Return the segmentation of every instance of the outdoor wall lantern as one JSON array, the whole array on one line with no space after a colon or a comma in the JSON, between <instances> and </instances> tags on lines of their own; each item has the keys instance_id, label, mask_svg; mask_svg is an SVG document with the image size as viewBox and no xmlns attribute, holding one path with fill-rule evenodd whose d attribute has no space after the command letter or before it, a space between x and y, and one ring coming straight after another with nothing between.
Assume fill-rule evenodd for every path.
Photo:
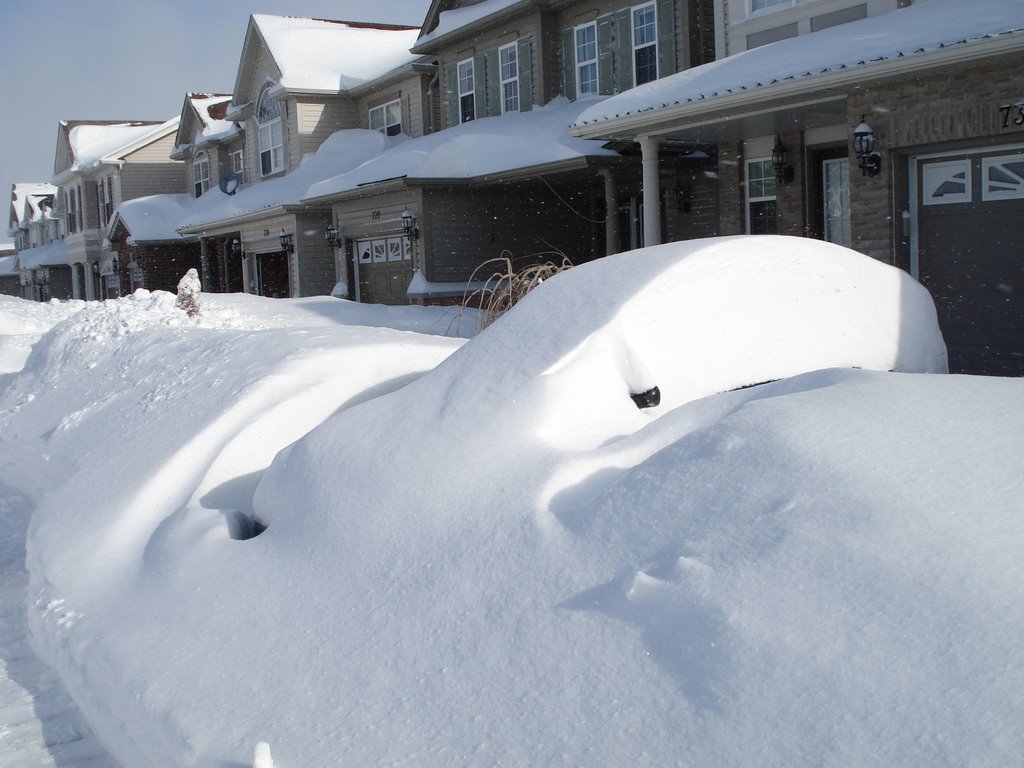
<instances>
[{"instance_id":1,"label":"outdoor wall lantern","mask_svg":"<svg viewBox=\"0 0 1024 768\"><path fill-rule=\"evenodd\" d=\"M230 244L230 250L232 255L236 257L241 256L241 244L239 238L234 238Z\"/></svg>"},{"instance_id":2,"label":"outdoor wall lantern","mask_svg":"<svg viewBox=\"0 0 1024 768\"><path fill-rule=\"evenodd\" d=\"M280 245L282 250L288 253L292 253L294 249L293 239L291 234L285 232L283 228L282 228L279 234Z\"/></svg>"},{"instance_id":3,"label":"outdoor wall lantern","mask_svg":"<svg viewBox=\"0 0 1024 768\"><path fill-rule=\"evenodd\" d=\"M340 248L342 245L342 240L338 235L337 230L332 221L327 227L325 231L325 239L330 243L333 248Z\"/></svg>"},{"instance_id":4,"label":"outdoor wall lantern","mask_svg":"<svg viewBox=\"0 0 1024 768\"><path fill-rule=\"evenodd\" d=\"M771 158L777 183L782 184L788 184L792 182L794 177L793 167L789 162L788 150L781 141L781 137L776 136L776 141L772 151Z\"/></svg>"},{"instance_id":5,"label":"outdoor wall lantern","mask_svg":"<svg viewBox=\"0 0 1024 768\"><path fill-rule=\"evenodd\" d=\"M881 172L881 156L879 152L874 150L876 140L874 132L865 120L866 116L862 115L860 124L853 130L854 142L854 149L858 160L858 164L862 171L862 175L875 176Z\"/></svg>"},{"instance_id":6,"label":"outdoor wall lantern","mask_svg":"<svg viewBox=\"0 0 1024 768\"><path fill-rule=\"evenodd\" d=\"M100 272L99 262L91 262L91 271L94 276L99 276Z\"/></svg>"},{"instance_id":7,"label":"outdoor wall lantern","mask_svg":"<svg viewBox=\"0 0 1024 768\"><path fill-rule=\"evenodd\" d=\"M112 257L111 266L112 273L117 274L119 270L119 265L117 257Z\"/></svg>"},{"instance_id":8,"label":"outdoor wall lantern","mask_svg":"<svg viewBox=\"0 0 1024 768\"><path fill-rule=\"evenodd\" d=\"M406 207L401 215L402 224L404 232L409 238L413 240L418 239L420 233L415 214L409 211L407 207Z\"/></svg>"}]
</instances>

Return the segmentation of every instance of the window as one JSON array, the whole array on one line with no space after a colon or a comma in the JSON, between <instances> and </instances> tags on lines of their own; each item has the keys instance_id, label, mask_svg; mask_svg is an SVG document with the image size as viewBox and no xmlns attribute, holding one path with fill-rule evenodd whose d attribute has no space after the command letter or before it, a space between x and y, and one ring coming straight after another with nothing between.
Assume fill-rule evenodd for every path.
<instances>
[{"instance_id":1,"label":"window","mask_svg":"<svg viewBox=\"0 0 1024 768\"><path fill-rule=\"evenodd\" d=\"M520 108L519 81L518 43L513 43L499 48L499 61L501 85L502 113L518 112Z\"/></svg>"},{"instance_id":2,"label":"window","mask_svg":"<svg viewBox=\"0 0 1024 768\"><path fill-rule=\"evenodd\" d=\"M367 240L358 240L353 245L356 256L360 264L381 263L411 260L411 251L407 237L392 237Z\"/></svg>"},{"instance_id":3,"label":"window","mask_svg":"<svg viewBox=\"0 0 1024 768\"><path fill-rule=\"evenodd\" d=\"M641 6L632 9L633 38L634 83L638 85L658 79L657 48L657 33L656 10L654 3Z\"/></svg>"},{"instance_id":4,"label":"window","mask_svg":"<svg viewBox=\"0 0 1024 768\"><path fill-rule=\"evenodd\" d=\"M777 233L776 210L776 184L773 166L770 158L753 159L747 163L747 184L748 230L750 234L773 234Z\"/></svg>"},{"instance_id":5,"label":"window","mask_svg":"<svg viewBox=\"0 0 1024 768\"><path fill-rule=\"evenodd\" d=\"M369 128L383 133L388 136L396 136L402 132L401 109L401 101L397 99L385 104L371 108L369 112Z\"/></svg>"},{"instance_id":6,"label":"window","mask_svg":"<svg viewBox=\"0 0 1024 768\"><path fill-rule=\"evenodd\" d=\"M852 243L850 218L849 183L849 158L843 157L824 159L822 163L822 233L825 240L849 247Z\"/></svg>"},{"instance_id":7,"label":"window","mask_svg":"<svg viewBox=\"0 0 1024 768\"><path fill-rule=\"evenodd\" d=\"M982 158L982 201L1024 199L1024 154Z\"/></svg>"},{"instance_id":8,"label":"window","mask_svg":"<svg viewBox=\"0 0 1024 768\"><path fill-rule=\"evenodd\" d=\"M209 190L210 174L210 164L208 155L205 151L201 151L195 157L193 163L193 173L194 195L197 199Z\"/></svg>"},{"instance_id":9,"label":"window","mask_svg":"<svg viewBox=\"0 0 1024 768\"><path fill-rule=\"evenodd\" d=\"M947 162L931 163L922 166L922 203L927 206L934 205L968 203L972 202L971 187L971 165L968 159Z\"/></svg>"},{"instance_id":10,"label":"window","mask_svg":"<svg viewBox=\"0 0 1024 768\"><path fill-rule=\"evenodd\" d=\"M592 23L575 28L575 34L577 95L598 94L597 36L597 28L596 21Z\"/></svg>"},{"instance_id":11,"label":"window","mask_svg":"<svg viewBox=\"0 0 1024 768\"><path fill-rule=\"evenodd\" d=\"M244 183L244 156L242 150L236 150L230 153L232 170L236 177L236 188Z\"/></svg>"},{"instance_id":12,"label":"window","mask_svg":"<svg viewBox=\"0 0 1024 768\"><path fill-rule=\"evenodd\" d=\"M792 0L751 0L751 13L770 9L788 7L792 4Z\"/></svg>"},{"instance_id":13,"label":"window","mask_svg":"<svg viewBox=\"0 0 1024 768\"><path fill-rule=\"evenodd\" d=\"M76 221L74 203L74 197L73 190L65 190L65 197L66 221L66 226L68 233L73 233L77 231L76 226Z\"/></svg>"},{"instance_id":14,"label":"window","mask_svg":"<svg viewBox=\"0 0 1024 768\"><path fill-rule=\"evenodd\" d=\"M261 175L267 175L281 171L284 167L283 156L283 132L280 103L269 97L269 87L263 90L259 96L256 113L258 130Z\"/></svg>"},{"instance_id":15,"label":"window","mask_svg":"<svg viewBox=\"0 0 1024 768\"><path fill-rule=\"evenodd\" d=\"M112 214L112 189L111 187L112 177L101 178L96 184L97 198L97 207L100 227L105 227L110 221Z\"/></svg>"},{"instance_id":16,"label":"window","mask_svg":"<svg viewBox=\"0 0 1024 768\"><path fill-rule=\"evenodd\" d=\"M76 200L75 206L77 229L80 231L84 231L84 214L82 200L82 188L79 186L74 189Z\"/></svg>"},{"instance_id":17,"label":"window","mask_svg":"<svg viewBox=\"0 0 1024 768\"><path fill-rule=\"evenodd\" d=\"M475 119L475 76L473 59L468 59L458 63L458 77L460 122L465 123Z\"/></svg>"}]
</instances>

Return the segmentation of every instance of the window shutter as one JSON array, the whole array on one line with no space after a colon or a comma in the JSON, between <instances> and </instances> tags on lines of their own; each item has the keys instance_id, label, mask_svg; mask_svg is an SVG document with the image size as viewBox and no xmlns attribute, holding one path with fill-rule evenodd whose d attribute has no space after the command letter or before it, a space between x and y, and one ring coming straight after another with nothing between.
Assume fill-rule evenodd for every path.
<instances>
[{"instance_id":1,"label":"window shutter","mask_svg":"<svg viewBox=\"0 0 1024 768\"><path fill-rule=\"evenodd\" d=\"M597 19L598 72L598 93L604 95L611 94L613 90L613 56L614 16L610 14Z\"/></svg>"},{"instance_id":2,"label":"window shutter","mask_svg":"<svg viewBox=\"0 0 1024 768\"><path fill-rule=\"evenodd\" d=\"M518 41L517 55L518 59L519 79L520 111L525 112L531 110L533 105L532 38L524 38Z\"/></svg>"},{"instance_id":3,"label":"window shutter","mask_svg":"<svg viewBox=\"0 0 1024 768\"><path fill-rule=\"evenodd\" d=\"M104 218L103 202L104 190L104 182L102 179L96 183L96 195L98 219L99 225L101 226L105 223Z\"/></svg>"},{"instance_id":4,"label":"window shutter","mask_svg":"<svg viewBox=\"0 0 1024 768\"><path fill-rule=\"evenodd\" d=\"M674 0L658 0L657 7L657 15L658 57L658 78L665 77L676 72L676 41L675 4Z\"/></svg>"},{"instance_id":5,"label":"window shutter","mask_svg":"<svg viewBox=\"0 0 1024 768\"><path fill-rule=\"evenodd\" d=\"M487 100L488 96L486 62L485 57L483 53L478 53L473 56L474 68L475 120L489 115Z\"/></svg>"},{"instance_id":6,"label":"window shutter","mask_svg":"<svg viewBox=\"0 0 1024 768\"><path fill-rule=\"evenodd\" d=\"M496 48L483 54L485 65L482 72L484 79L484 84L486 95L486 106L484 112L484 116L498 116L502 114L500 84L501 78L500 74L498 52Z\"/></svg>"},{"instance_id":7,"label":"window shutter","mask_svg":"<svg viewBox=\"0 0 1024 768\"><path fill-rule=\"evenodd\" d=\"M632 12L631 8L625 8L615 13L616 22L615 47L616 56L615 61L618 76L615 85L615 91L620 92L630 89L633 85L633 63Z\"/></svg>"},{"instance_id":8,"label":"window shutter","mask_svg":"<svg viewBox=\"0 0 1024 768\"><path fill-rule=\"evenodd\" d=\"M458 64L454 62L447 67L446 88L447 122L449 127L460 124L459 94L458 71Z\"/></svg>"},{"instance_id":9,"label":"window shutter","mask_svg":"<svg viewBox=\"0 0 1024 768\"><path fill-rule=\"evenodd\" d=\"M109 206L111 211L116 207L114 203L113 182L113 175L107 177L108 191L108 196Z\"/></svg>"},{"instance_id":10,"label":"window shutter","mask_svg":"<svg viewBox=\"0 0 1024 768\"><path fill-rule=\"evenodd\" d=\"M576 96L575 50L574 28L569 28L562 31L562 60L563 92L566 97L571 100L575 100Z\"/></svg>"}]
</instances>

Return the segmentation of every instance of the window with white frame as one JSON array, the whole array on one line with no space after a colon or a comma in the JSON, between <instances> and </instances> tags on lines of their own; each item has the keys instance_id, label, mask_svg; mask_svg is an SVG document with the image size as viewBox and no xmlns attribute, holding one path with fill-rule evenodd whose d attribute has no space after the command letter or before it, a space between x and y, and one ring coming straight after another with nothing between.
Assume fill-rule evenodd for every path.
<instances>
[{"instance_id":1,"label":"window with white frame","mask_svg":"<svg viewBox=\"0 0 1024 768\"><path fill-rule=\"evenodd\" d=\"M208 154L204 151L200 151L194 158L193 163L193 175L194 195L197 199L209 190L210 180L210 163Z\"/></svg>"},{"instance_id":2,"label":"window with white frame","mask_svg":"<svg viewBox=\"0 0 1024 768\"><path fill-rule=\"evenodd\" d=\"M750 7L751 13L771 9L788 7L793 4L793 0L750 0Z\"/></svg>"},{"instance_id":3,"label":"window with white frame","mask_svg":"<svg viewBox=\"0 0 1024 768\"><path fill-rule=\"evenodd\" d=\"M239 149L231 152L230 156L231 160L232 170L236 177L236 183L238 187L244 184L244 159L243 150Z\"/></svg>"},{"instance_id":4,"label":"window with white frame","mask_svg":"<svg viewBox=\"0 0 1024 768\"><path fill-rule=\"evenodd\" d=\"M73 189L65 190L65 200L66 228L68 233L73 233L77 232L76 224L77 220L75 212L75 198Z\"/></svg>"},{"instance_id":5,"label":"window with white frame","mask_svg":"<svg viewBox=\"0 0 1024 768\"><path fill-rule=\"evenodd\" d=\"M77 186L74 191L76 196L76 210L77 226L79 231L84 231L85 227L82 190L81 186Z\"/></svg>"},{"instance_id":6,"label":"window with white frame","mask_svg":"<svg viewBox=\"0 0 1024 768\"><path fill-rule=\"evenodd\" d=\"M656 4L652 2L632 9L634 84L639 85L656 80L658 76L657 35Z\"/></svg>"},{"instance_id":7,"label":"window with white frame","mask_svg":"<svg viewBox=\"0 0 1024 768\"><path fill-rule=\"evenodd\" d=\"M260 165L261 175L265 176L284 170L283 133L283 126L281 116L281 104L269 96L269 86L260 93L257 105L256 113L260 155Z\"/></svg>"},{"instance_id":8,"label":"window with white frame","mask_svg":"<svg viewBox=\"0 0 1024 768\"><path fill-rule=\"evenodd\" d=\"M402 127L401 102L399 98L389 102L369 109L369 129L378 131L388 136L396 136L402 133Z\"/></svg>"},{"instance_id":9,"label":"window with white frame","mask_svg":"<svg viewBox=\"0 0 1024 768\"><path fill-rule=\"evenodd\" d=\"M100 226L104 227L111 221L113 210L113 176L108 176L97 181L97 206Z\"/></svg>"},{"instance_id":10,"label":"window with white frame","mask_svg":"<svg viewBox=\"0 0 1024 768\"><path fill-rule=\"evenodd\" d=\"M474 59L468 59L457 63L460 113L460 122L465 123L475 119L475 82Z\"/></svg>"},{"instance_id":11,"label":"window with white frame","mask_svg":"<svg viewBox=\"0 0 1024 768\"><path fill-rule=\"evenodd\" d=\"M575 36L577 95L598 94L598 75L597 26L595 21L575 28Z\"/></svg>"},{"instance_id":12,"label":"window with white frame","mask_svg":"<svg viewBox=\"0 0 1024 768\"><path fill-rule=\"evenodd\" d=\"M777 233L776 208L776 180L771 158L750 159L746 165L747 176L746 189L747 194L748 230L749 234L773 234Z\"/></svg>"},{"instance_id":13,"label":"window with white frame","mask_svg":"<svg viewBox=\"0 0 1024 768\"><path fill-rule=\"evenodd\" d=\"M499 61L501 85L502 113L518 112L520 108L519 89L518 43L512 43L499 48Z\"/></svg>"}]
</instances>

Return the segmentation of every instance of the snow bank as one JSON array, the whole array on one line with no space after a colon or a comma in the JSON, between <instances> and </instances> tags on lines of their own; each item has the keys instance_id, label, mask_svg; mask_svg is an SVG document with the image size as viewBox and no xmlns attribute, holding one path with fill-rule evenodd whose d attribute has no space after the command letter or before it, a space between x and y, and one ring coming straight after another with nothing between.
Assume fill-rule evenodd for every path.
<instances>
[{"instance_id":1,"label":"snow bank","mask_svg":"<svg viewBox=\"0 0 1024 768\"><path fill-rule=\"evenodd\" d=\"M106 746L126 765L250 765L255 743L269 744L279 765L708 765L1008 765L1022 752L1024 653L1019 638L1024 592L1020 575L1024 385L1018 380L814 368L833 365L941 371L944 353L928 295L903 274L835 247L787 238L734 238L653 248L578 267L551 280L471 342L358 325L362 310L342 301L240 300L208 325L171 323L159 306L123 335L126 299L55 326L1 397L0 461L37 502L28 546L34 643L64 678ZM657 383L663 404L640 412L627 393ZM778 382L705 397L708 392L795 373Z\"/></svg>"}]
</instances>

